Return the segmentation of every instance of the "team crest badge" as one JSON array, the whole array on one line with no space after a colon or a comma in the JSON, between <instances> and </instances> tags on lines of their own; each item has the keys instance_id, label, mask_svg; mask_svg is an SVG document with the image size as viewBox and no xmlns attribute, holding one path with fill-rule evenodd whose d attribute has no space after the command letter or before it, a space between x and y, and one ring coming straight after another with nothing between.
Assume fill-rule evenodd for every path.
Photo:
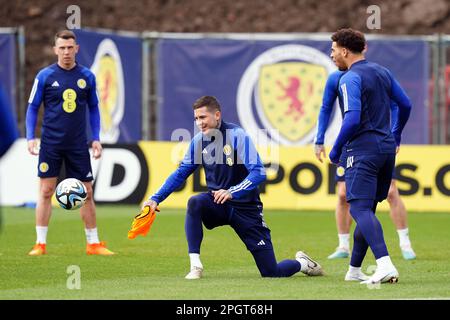
<instances>
[{"instance_id":1,"label":"team crest badge","mask_svg":"<svg viewBox=\"0 0 450 320\"><path fill-rule=\"evenodd\" d=\"M86 81L83 79L81 78L77 80L77 86L81 89L87 88L86 87Z\"/></svg>"},{"instance_id":2,"label":"team crest badge","mask_svg":"<svg viewBox=\"0 0 450 320\"><path fill-rule=\"evenodd\" d=\"M254 59L245 71L239 83L237 97L237 110L241 126L246 130L254 141L264 138L277 144L286 145L305 145L313 142L316 133L317 121L322 101L322 97L326 81L329 74L337 69L334 64L326 54L312 47L294 44L275 46L264 52ZM339 128L341 121L339 113L335 112L330 120L329 128L334 127Z\"/></svg>"},{"instance_id":3,"label":"team crest badge","mask_svg":"<svg viewBox=\"0 0 450 320\"><path fill-rule=\"evenodd\" d=\"M340 177L344 176L345 172L345 168L342 166L338 166L336 172L337 176Z\"/></svg>"},{"instance_id":4,"label":"team crest badge","mask_svg":"<svg viewBox=\"0 0 450 320\"><path fill-rule=\"evenodd\" d=\"M120 135L119 125L123 117L125 96L124 93L124 82L123 69L119 52L114 42L110 39L105 39L100 43L91 69L96 76L100 112L101 116L101 140L108 143L113 143L117 142Z\"/></svg>"},{"instance_id":5,"label":"team crest badge","mask_svg":"<svg viewBox=\"0 0 450 320\"><path fill-rule=\"evenodd\" d=\"M46 173L49 169L49 165L45 162L41 162L39 165L39 171L43 173Z\"/></svg>"},{"instance_id":6,"label":"team crest badge","mask_svg":"<svg viewBox=\"0 0 450 320\"><path fill-rule=\"evenodd\" d=\"M226 144L223 149L224 154L228 156L231 154L232 150L230 145Z\"/></svg>"},{"instance_id":7,"label":"team crest badge","mask_svg":"<svg viewBox=\"0 0 450 320\"><path fill-rule=\"evenodd\" d=\"M263 66L259 75L257 93L259 104L259 112L269 127L279 130L282 137L292 142L299 141L314 129L321 105L324 87L327 77L327 71L324 66L298 62L284 62Z\"/></svg>"}]
</instances>

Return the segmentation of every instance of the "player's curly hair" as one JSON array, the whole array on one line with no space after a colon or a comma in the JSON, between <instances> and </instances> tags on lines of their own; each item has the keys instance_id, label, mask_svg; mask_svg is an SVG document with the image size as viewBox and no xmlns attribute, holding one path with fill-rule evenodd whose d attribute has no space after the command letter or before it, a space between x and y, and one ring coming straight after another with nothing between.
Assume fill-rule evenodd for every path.
<instances>
[{"instance_id":1,"label":"player's curly hair","mask_svg":"<svg viewBox=\"0 0 450 320\"><path fill-rule=\"evenodd\" d=\"M195 101L193 105L193 110L195 110L202 107L207 107L208 111L221 111L221 107L219 102L216 97L212 96L202 96Z\"/></svg>"},{"instance_id":2,"label":"player's curly hair","mask_svg":"<svg viewBox=\"0 0 450 320\"><path fill-rule=\"evenodd\" d=\"M332 41L336 42L337 46L346 48L352 52L357 53L361 53L364 49L366 45L366 41L363 33L359 31L348 28L340 29L331 36Z\"/></svg>"}]
</instances>

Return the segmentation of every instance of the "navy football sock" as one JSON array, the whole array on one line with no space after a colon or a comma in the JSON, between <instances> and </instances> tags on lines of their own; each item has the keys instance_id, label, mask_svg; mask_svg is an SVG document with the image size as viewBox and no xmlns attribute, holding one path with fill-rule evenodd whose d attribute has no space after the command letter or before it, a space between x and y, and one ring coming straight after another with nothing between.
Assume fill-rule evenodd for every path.
<instances>
[{"instance_id":1,"label":"navy football sock","mask_svg":"<svg viewBox=\"0 0 450 320\"><path fill-rule=\"evenodd\" d=\"M372 209L376 207L373 200L366 200L356 199L350 201L350 212L365 240L370 247L376 259L383 257L388 255L388 251L384 240L383 231L380 223ZM363 250L363 243L358 241L359 250ZM356 260L359 257L355 257Z\"/></svg>"},{"instance_id":2,"label":"navy football sock","mask_svg":"<svg viewBox=\"0 0 450 320\"><path fill-rule=\"evenodd\" d=\"M299 262L295 260L284 260L277 264L275 256L273 250L258 250L251 252L253 256L262 277L289 277L296 273L300 271L301 266Z\"/></svg>"}]
</instances>

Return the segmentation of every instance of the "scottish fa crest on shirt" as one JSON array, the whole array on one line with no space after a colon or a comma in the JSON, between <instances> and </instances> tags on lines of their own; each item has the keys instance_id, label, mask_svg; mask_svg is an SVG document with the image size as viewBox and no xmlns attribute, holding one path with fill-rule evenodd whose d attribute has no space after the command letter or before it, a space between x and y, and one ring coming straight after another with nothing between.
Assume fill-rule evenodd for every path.
<instances>
[{"instance_id":1,"label":"scottish fa crest on shirt","mask_svg":"<svg viewBox=\"0 0 450 320\"><path fill-rule=\"evenodd\" d=\"M81 78L77 80L77 86L81 89L87 88L86 87L86 81L83 79Z\"/></svg>"},{"instance_id":2,"label":"scottish fa crest on shirt","mask_svg":"<svg viewBox=\"0 0 450 320\"><path fill-rule=\"evenodd\" d=\"M232 151L232 149L230 145L228 144L226 144L223 149L225 155L227 155L227 156L231 155Z\"/></svg>"},{"instance_id":3,"label":"scottish fa crest on shirt","mask_svg":"<svg viewBox=\"0 0 450 320\"><path fill-rule=\"evenodd\" d=\"M320 51L308 46L291 44L274 47L262 53L247 67L239 83L237 98L237 110L241 126L249 133L254 141L258 141L258 134L263 133L269 140L282 145L301 145L312 143L316 132L317 120L321 105L324 88L327 76L337 68L327 55ZM330 120L330 126L339 127L341 120L336 112Z\"/></svg>"}]
</instances>

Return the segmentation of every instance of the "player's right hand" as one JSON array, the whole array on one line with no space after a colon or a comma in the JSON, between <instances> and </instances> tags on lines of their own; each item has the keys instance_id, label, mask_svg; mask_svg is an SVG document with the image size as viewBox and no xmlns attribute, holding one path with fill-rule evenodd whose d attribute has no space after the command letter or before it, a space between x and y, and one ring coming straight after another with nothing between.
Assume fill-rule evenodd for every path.
<instances>
[{"instance_id":1,"label":"player's right hand","mask_svg":"<svg viewBox=\"0 0 450 320\"><path fill-rule=\"evenodd\" d=\"M323 162L322 155L324 159L326 158L326 154L324 145L319 144L315 144L314 148L314 152L317 159L322 163L324 163Z\"/></svg>"},{"instance_id":2,"label":"player's right hand","mask_svg":"<svg viewBox=\"0 0 450 320\"><path fill-rule=\"evenodd\" d=\"M39 155L38 143L36 139L31 139L29 140L28 141L28 147L27 145L28 150L31 155Z\"/></svg>"},{"instance_id":3,"label":"player's right hand","mask_svg":"<svg viewBox=\"0 0 450 320\"><path fill-rule=\"evenodd\" d=\"M160 212L159 208L154 206L156 202L149 199L143 205L138 215L134 217L131 228L128 232L128 238L133 240L136 236L140 235L145 236L149 231L156 217L156 212Z\"/></svg>"},{"instance_id":4,"label":"player's right hand","mask_svg":"<svg viewBox=\"0 0 450 320\"><path fill-rule=\"evenodd\" d=\"M158 203L153 200L149 199L148 200L144 202L141 208L141 211L145 206L149 206L152 211L156 211L158 212L160 211L158 207Z\"/></svg>"}]
</instances>

